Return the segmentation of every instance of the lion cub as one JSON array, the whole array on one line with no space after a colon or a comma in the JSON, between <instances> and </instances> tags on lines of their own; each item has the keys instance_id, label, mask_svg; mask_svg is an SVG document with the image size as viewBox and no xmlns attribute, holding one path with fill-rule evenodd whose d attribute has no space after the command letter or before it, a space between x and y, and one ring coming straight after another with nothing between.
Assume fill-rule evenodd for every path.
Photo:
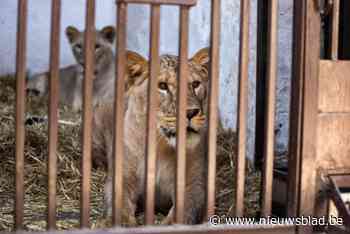
<instances>
[{"instance_id":1,"label":"lion cub","mask_svg":"<svg viewBox=\"0 0 350 234\"><path fill-rule=\"evenodd\" d=\"M206 148L207 123L208 66L209 58L207 48L201 50L188 62L189 66L188 86L187 133L186 158L186 176L185 223L190 224L201 223L205 209ZM143 199L145 174L145 161L147 114L148 68L147 62L144 58L138 67L142 70L139 74L140 79L129 92L128 107L125 114L124 143L125 150L124 169L124 200L122 214L124 224L136 225L135 213L138 199ZM157 127L158 140L157 149L156 196L157 207L161 207L168 204L174 206L175 195L176 149L176 111L178 76L178 57L169 55L163 55L160 60L160 72L158 78L158 87L159 103L157 115L158 122ZM94 132L93 139L94 145L105 149L106 155L95 154L94 157L108 157L108 174L105 186L105 201L109 214L111 211L112 203L111 199L112 183L112 165L113 159L112 150L113 108L109 106L96 108L94 119ZM169 211L163 223L173 223L173 206Z\"/></svg>"},{"instance_id":2,"label":"lion cub","mask_svg":"<svg viewBox=\"0 0 350 234\"><path fill-rule=\"evenodd\" d=\"M115 37L115 28L111 26L108 26L96 31L96 43L94 51L95 59L95 68L93 84L93 105L95 106L100 103L111 100L114 95L115 65L115 59L113 49L113 44ZM77 63L60 69L60 76L59 80L60 92L60 103L71 106L75 110L81 109L82 103L82 92L84 72L84 62L85 58L84 47L84 32L81 32L73 26L66 27L66 35L71 46L72 51ZM36 75L27 81L27 92L31 92L37 95L42 96L47 95L49 90L49 72Z\"/></svg>"}]
</instances>

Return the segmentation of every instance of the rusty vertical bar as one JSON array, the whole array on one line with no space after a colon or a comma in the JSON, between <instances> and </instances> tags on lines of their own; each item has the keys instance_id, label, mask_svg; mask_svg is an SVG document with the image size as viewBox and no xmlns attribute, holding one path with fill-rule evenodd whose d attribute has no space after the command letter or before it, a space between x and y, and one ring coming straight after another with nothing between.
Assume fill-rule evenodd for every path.
<instances>
[{"instance_id":1,"label":"rusty vertical bar","mask_svg":"<svg viewBox=\"0 0 350 234\"><path fill-rule=\"evenodd\" d=\"M235 217L242 217L244 213L244 189L245 181L246 147L246 131L247 127L246 124L248 105L248 82L249 74L248 70L249 64L249 29L250 7L250 0L242 0L241 3L240 36L240 53L239 57L240 61L239 70L239 89L238 94L239 98L238 109L238 155L236 163L237 167L236 173L236 177L235 212Z\"/></svg>"},{"instance_id":2,"label":"rusty vertical bar","mask_svg":"<svg viewBox=\"0 0 350 234\"><path fill-rule=\"evenodd\" d=\"M86 22L85 37L85 57L84 78L83 101L83 126L82 147L82 151L83 155L81 164L82 168L81 198L81 217L80 224L81 228L89 228L90 206L90 188L91 166L91 160L92 128L92 98L94 69L94 58L95 36L95 0L88 0L87 3Z\"/></svg>"},{"instance_id":3,"label":"rusty vertical bar","mask_svg":"<svg viewBox=\"0 0 350 234\"><path fill-rule=\"evenodd\" d=\"M211 35L210 58L210 69L209 73L210 77L209 102L208 111L208 157L208 167L207 190L207 218L215 214L215 189L216 167L216 144L217 136L218 114L219 71L219 67L220 63L219 59L220 49L220 20L221 0L211 0L212 7L211 12Z\"/></svg>"},{"instance_id":4,"label":"rusty vertical bar","mask_svg":"<svg viewBox=\"0 0 350 234\"><path fill-rule=\"evenodd\" d=\"M156 159L157 155L156 151L157 147L156 117L156 113L158 98L157 81L157 77L159 73L159 67L160 63L159 58L159 46L160 24L160 4L155 4L151 6L151 18L150 63L150 78L148 92L148 107L147 130L146 155L146 165L145 194L145 223L148 225L154 224L154 213L155 187L156 165Z\"/></svg>"},{"instance_id":5,"label":"rusty vertical bar","mask_svg":"<svg viewBox=\"0 0 350 234\"><path fill-rule=\"evenodd\" d=\"M17 34L17 41L16 64L16 190L15 213L15 227L17 231L23 229L24 203L24 155L25 133L24 121L25 107L25 91L26 69L26 52L27 28L28 0L18 0L18 11Z\"/></svg>"},{"instance_id":6,"label":"rusty vertical bar","mask_svg":"<svg viewBox=\"0 0 350 234\"><path fill-rule=\"evenodd\" d=\"M332 60L336 60L338 59L339 39L340 18L340 0L333 0L332 12L331 17L332 17L331 22L331 43L330 50L331 58Z\"/></svg>"},{"instance_id":7,"label":"rusty vertical bar","mask_svg":"<svg viewBox=\"0 0 350 234\"><path fill-rule=\"evenodd\" d=\"M268 8L268 0L261 0L257 2L257 45L256 78L256 95L255 102L256 100L255 111L256 111L255 118L255 142L254 165L256 169L262 170L263 164L263 147L265 144L264 134L265 130L265 125L266 99L265 92L266 88L267 62L267 48Z\"/></svg>"},{"instance_id":8,"label":"rusty vertical bar","mask_svg":"<svg viewBox=\"0 0 350 234\"><path fill-rule=\"evenodd\" d=\"M178 101L177 118L177 139L176 143L177 149L177 161L176 182L176 186L175 219L176 223L184 223L184 213L185 195L186 173L186 139L187 119L186 115L187 105L187 92L188 86L187 82L188 78L188 61L189 19L189 7L185 6L181 6L180 15L180 35L179 58L180 62L179 73L179 83L177 101Z\"/></svg>"},{"instance_id":9,"label":"rusty vertical bar","mask_svg":"<svg viewBox=\"0 0 350 234\"><path fill-rule=\"evenodd\" d=\"M126 35L127 7L127 3L118 3L117 10L117 38L116 49L117 53L116 62L116 85L115 89L114 122L115 123L114 130L114 143L113 147L114 161L113 192L113 225L121 225L122 221L122 217L121 212L117 212L122 210L123 198L122 199L123 189L123 171L124 149L123 139L124 137L124 91L125 83L124 79L125 75L126 59Z\"/></svg>"},{"instance_id":10,"label":"rusty vertical bar","mask_svg":"<svg viewBox=\"0 0 350 234\"><path fill-rule=\"evenodd\" d=\"M301 147L302 137L302 94L304 89L303 80L303 68L302 66L305 62L304 54L305 48L304 40L306 35L305 28L305 19L304 14L306 5L301 1L295 1L293 8L293 48L295 48L293 52L292 67L291 96L290 109L290 125L289 146L288 169L289 180L288 181L287 206L287 213L288 217L296 217L298 212L298 207L300 176Z\"/></svg>"},{"instance_id":11,"label":"rusty vertical bar","mask_svg":"<svg viewBox=\"0 0 350 234\"><path fill-rule=\"evenodd\" d=\"M273 171L274 149L274 137L275 111L276 91L277 69L277 57L278 35L278 0L270 0L268 8L269 13L268 24L268 34L267 75L267 83L266 92L267 96L266 111L266 125L265 134L266 144L264 147L264 168L263 172L262 215L266 217L271 215L272 203L272 193Z\"/></svg>"},{"instance_id":12,"label":"rusty vertical bar","mask_svg":"<svg viewBox=\"0 0 350 234\"><path fill-rule=\"evenodd\" d=\"M49 154L48 163L48 229L56 229L56 191L57 169L57 155L56 155L58 135L58 111L59 81L59 69L60 29L61 4L61 0L54 0L52 3L51 35L50 65L50 83L49 87L50 91L49 98L49 135L48 150Z\"/></svg>"},{"instance_id":13,"label":"rusty vertical bar","mask_svg":"<svg viewBox=\"0 0 350 234\"><path fill-rule=\"evenodd\" d=\"M304 51L302 55L301 64L298 64L302 70L301 82L303 82L302 99L301 126L301 141L300 164L298 165L300 169L299 197L298 198L298 216L314 216L315 201L317 196L316 183L317 170L315 163L317 156L316 144L317 142L317 133L318 97L318 87L320 55L320 37L321 21L319 12L315 7L315 1L305 1L297 0L302 2L304 11L300 14L305 23L299 27L303 30L302 39ZM298 226L298 233L312 233L313 228L310 224L306 226Z\"/></svg>"}]
</instances>

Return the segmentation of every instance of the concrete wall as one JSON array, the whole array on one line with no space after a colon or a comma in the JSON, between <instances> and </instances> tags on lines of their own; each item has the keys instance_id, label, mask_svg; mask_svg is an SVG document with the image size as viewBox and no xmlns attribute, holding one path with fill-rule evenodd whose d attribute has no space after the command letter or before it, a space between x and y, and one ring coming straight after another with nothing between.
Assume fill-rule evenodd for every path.
<instances>
[{"instance_id":1,"label":"concrete wall","mask_svg":"<svg viewBox=\"0 0 350 234\"><path fill-rule=\"evenodd\" d=\"M222 0L222 14L221 53L220 86L220 113L226 127L235 128L236 124L237 100L239 37L240 0ZM279 84L277 88L278 97L277 112L278 123L276 126L281 128L277 136L277 143L279 151L286 150L288 131L288 119L291 51L292 9L292 0L280 0L279 45L280 49L279 56ZM33 73L47 70L49 58L50 10L51 1L43 0L29 0L28 69ZM11 0L2 0L0 10L0 74L13 73L15 68L16 26L17 1ZM149 7L131 5L128 14L128 48L147 56L149 48L149 21L150 11ZM198 5L191 10L190 39L190 55L194 54L198 50L209 45L210 15L210 0L199 0ZM248 147L249 158L253 155L255 121L254 117L255 103L255 86L256 32L256 14L257 0L252 0L251 21L251 53L249 93ZM177 54L178 46L179 11L177 7L163 7L161 13L162 20L161 25L161 53ZM63 0L62 30L68 25L74 25L82 29L84 25L85 7L85 0ZM97 0L97 27L115 23L115 0ZM63 32L61 38L61 65L67 65L74 61Z\"/></svg>"}]
</instances>

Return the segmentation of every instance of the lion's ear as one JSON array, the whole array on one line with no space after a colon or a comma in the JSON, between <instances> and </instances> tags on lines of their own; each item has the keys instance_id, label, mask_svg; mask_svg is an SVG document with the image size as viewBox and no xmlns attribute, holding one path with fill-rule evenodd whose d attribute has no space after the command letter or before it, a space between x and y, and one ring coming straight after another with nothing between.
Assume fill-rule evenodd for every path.
<instances>
[{"instance_id":1,"label":"lion's ear","mask_svg":"<svg viewBox=\"0 0 350 234\"><path fill-rule=\"evenodd\" d=\"M116 34L115 28L112 26L107 26L103 28L100 32L103 38L107 41L112 44L114 42Z\"/></svg>"},{"instance_id":2,"label":"lion's ear","mask_svg":"<svg viewBox=\"0 0 350 234\"><path fill-rule=\"evenodd\" d=\"M74 43L79 36L81 32L76 28L72 26L68 26L66 29L66 35L70 43Z\"/></svg>"},{"instance_id":3,"label":"lion's ear","mask_svg":"<svg viewBox=\"0 0 350 234\"><path fill-rule=\"evenodd\" d=\"M147 61L144 57L137 53L132 51L128 51L126 52L127 62L127 69L130 75L135 76L136 76L142 73L147 70L148 66L148 62Z\"/></svg>"},{"instance_id":4,"label":"lion's ear","mask_svg":"<svg viewBox=\"0 0 350 234\"><path fill-rule=\"evenodd\" d=\"M206 68L207 70L209 67L209 47L207 47L200 50L191 58L191 62L193 62Z\"/></svg>"},{"instance_id":5,"label":"lion's ear","mask_svg":"<svg viewBox=\"0 0 350 234\"><path fill-rule=\"evenodd\" d=\"M143 74L148 70L148 63L146 59L144 57L137 53L132 51L128 51L126 52L127 62L127 76L128 74L127 86L130 87L134 85L138 85L142 83L144 79L145 79Z\"/></svg>"}]
</instances>

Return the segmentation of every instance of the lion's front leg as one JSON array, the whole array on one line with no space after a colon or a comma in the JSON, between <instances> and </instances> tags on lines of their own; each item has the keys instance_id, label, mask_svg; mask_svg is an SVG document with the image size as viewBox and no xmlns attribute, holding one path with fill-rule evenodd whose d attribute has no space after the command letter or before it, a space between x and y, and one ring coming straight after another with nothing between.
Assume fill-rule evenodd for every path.
<instances>
[{"instance_id":1,"label":"lion's front leg","mask_svg":"<svg viewBox=\"0 0 350 234\"><path fill-rule=\"evenodd\" d=\"M205 188L203 184L197 181L196 182L198 183L192 183L194 184L187 185L186 191L185 208L185 224L199 224L203 222L203 219L205 211L205 192L206 194Z\"/></svg>"},{"instance_id":2,"label":"lion's front leg","mask_svg":"<svg viewBox=\"0 0 350 234\"><path fill-rule=\"evenodd\" d=\"M174 223L175 221L175 206L173 205L169 211L167 216L162 220L161 225L170 225Z\"/></svg>"},{"instance_id":3,"label":"lion's front leg","mask_svg":"<svg viewBox=\"0 0 350 234\"><path fill-rule=\"evenodd\" d=\"M188 186L186 194L185 206L184 221L185 224L198 224L203 222L203 220L205 209L205 191L204 187L200 186ZM175 206L173 205L169 211L167 216L165 217L161 223L163 225L170 225L175 223Z\"/></svg>"},{"instance_id":4,"label":"lion's front leg","mask_svg":"<svg viewBox=\"0 0 350 234\"><path fill-rule=\"evenodd\" d=\"M133 170L128 170L123 172L123 195L122 193L123 198L122 211L118 210L115 212L122 212L121 217L122 215L122 224L128 226L136 226L137 224L135 215L137 203L137 198L138 194L137 191L136 182L137 178ZM105 186L105 211L106 211L105 215L110 217L112 215L113 199L113 163L111 150L108 154L108 171Z\"/></svg>"},{"instance_id":5,"label":"lion's front leg","mask_svg":"<svg viewBox=\"0 0 350 234\"><path fill-rule=\"evenodd\" d=\"M137 200L136 191L133 191L130 187L124 186L123 191L123 199L122 210L116 212L122 212L122 224L128 226L136 226L137 224L136 218L135 215ZM105 188L105 211L106 211L105 215L109 218L112 214L113 201L112 203L113 196L112 194L113 190L113 182L112 177L108 177L106 181Z\"/></svg>"}]
</instances>

